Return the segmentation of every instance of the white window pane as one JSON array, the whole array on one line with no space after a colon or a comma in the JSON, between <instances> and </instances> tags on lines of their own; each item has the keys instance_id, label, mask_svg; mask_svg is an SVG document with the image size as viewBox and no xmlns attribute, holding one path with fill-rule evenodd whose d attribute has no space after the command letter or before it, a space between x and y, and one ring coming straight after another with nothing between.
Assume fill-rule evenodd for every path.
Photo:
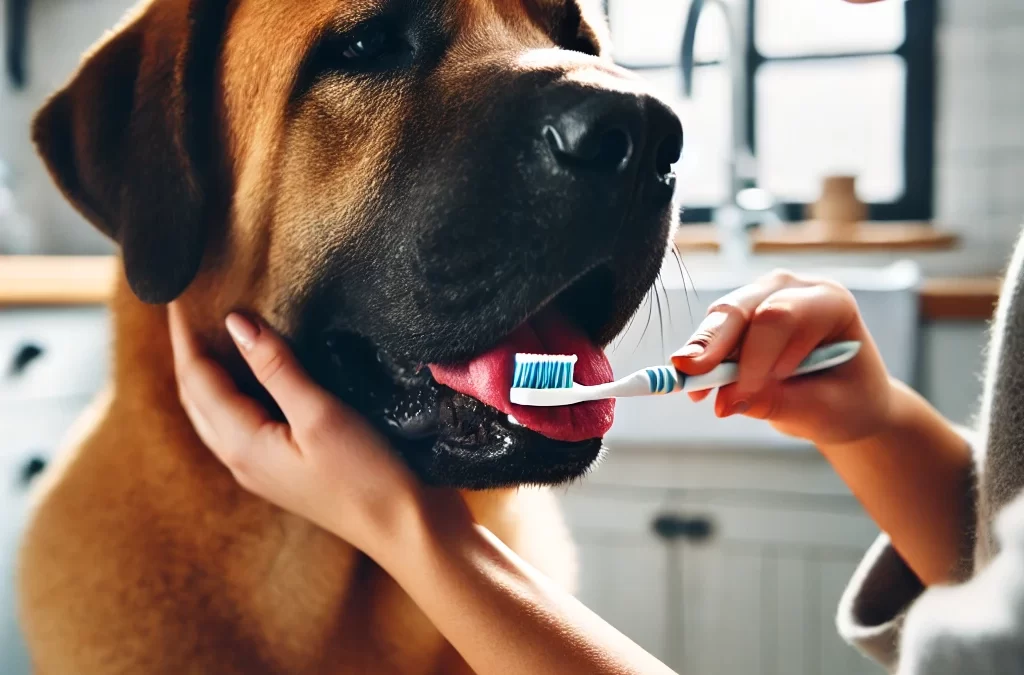
<instances>
[{"instance_id":1,"label":"white window pane","mask_svg":"<svg viewBox=\"0 0 1024 675\"><path fill-rule=\"evenodd\" d=\"M684 27L691 0L609 0L609 18L614 58L619 62L631 66L644 67L673 65L679 63ZM698 61L710 61L724 59L728 52L728 34L725 19L718 7L708 4L700 20L695 47L695 55Z\"/></svg>"},{"instance_id":2,"label":"white window pane","mask_svg":"<svg viewBox=\"0 0 1024 675\"><path fill-rule=\"evenodd\" d=\"M858 175L858 191L862 199L871 202L892 202L904 192L904 168L903 164L906 68L903 59L897 56L870 57L768 64L759 69L756 80L757 114L756 124L759 173L762 186L786 201L809 202L818 198L822 177L832 174Z\"/></svg>"},{"instance_id":3,"label":"white window pane","mask_svg":"<svg viewBox=\"0 0 1024 675\"><path fill-rule=\"evenodd\" d=\"M684 206L708 206L720 204L725 200L728 188L728 149L731 120L730 99L730 83L727 69L719 66L695 68L693 100L683 98L679 70L670 68L640 71L640 75L651 81L655 89L679 114L684 127L684 146L682 158L676 168Z\"/></svg>"},{"instance_id":4,"label":"white window pane","mask_svg":"<svg viewBox=\"0 0 1024 675\"><path fill-rule=\"evenodd\" d=\"M905 40L904 0L893 0L868 4L858 4L828 0L757 0L755 37L758 49L765 57L807 54L828 54L873 51L889 51L897 49Z\"/></svg>"}]
</instances>

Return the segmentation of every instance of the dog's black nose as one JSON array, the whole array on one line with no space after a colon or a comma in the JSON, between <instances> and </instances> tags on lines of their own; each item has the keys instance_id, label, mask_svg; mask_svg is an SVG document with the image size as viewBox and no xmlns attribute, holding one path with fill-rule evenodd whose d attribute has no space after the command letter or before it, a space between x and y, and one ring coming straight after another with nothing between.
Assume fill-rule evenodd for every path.
<instances>
[{"instance_id":1,"label":"dog's black nose","mask_svg":"<svg viewBox=\"0 0 1024 675\"><path fill-rule=\"evenodd\" d=\"M641 172L663 179L670 175L673 165L679 160L683 145L682 127L678 117L663 103L654 97L618 92L589 92L542 127L542 132L559 166L568 169L584 169L611 174L625 173L638 165Z\"/></svg>"}]
</instances>

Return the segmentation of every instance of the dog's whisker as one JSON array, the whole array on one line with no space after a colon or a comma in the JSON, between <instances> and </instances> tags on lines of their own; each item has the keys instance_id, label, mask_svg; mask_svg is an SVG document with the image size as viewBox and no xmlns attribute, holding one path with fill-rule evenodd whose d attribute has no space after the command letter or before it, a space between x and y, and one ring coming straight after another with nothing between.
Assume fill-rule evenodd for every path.
<instances>
[{"instance_id":1,"label":"dog's whisker","mask_svg":"<svg viewBox=\"0 0 1024 675\"><path fill-rule=\"evenodd\" d=\"M673 243L671 247L671 251L676 262L683 286L685 300L686 300L691 329L694 327L694 320L692 306L690 302L689 292L692 287L695 300L699 301L696 287L683 261L677 244Z\"/></svg>"},{"instance_id":2,"label":"dog's whisker","mask_svg":"<svg viewBox=\"0 0 1024 675\"><path fill-rule=\"evenodd\" d=\"M666 300L666 307L669 323L669 328L673 327L672 307L671 297L667 288L663 275L659 272L658 281L660 284Z\"/></svg>"},{"instance_id":3,"label":"dog's whisker","mask_svg":"<svg viewBox=\"0 0 1024 675\"><path fill-rule=\"evenodd\" d=\"M665 351L664 332L664 324L662 307L661 296L658 290L658 285L657 281L653 288L655 300L657 304L657 313L659 326L660 352L663 358L666 357ZM660 282L660 274L657 280Z\"/></svg>"},{"instance_id":4,"label":"dog's whisker","mask_svg":"<svg viewBox=\"0 0 1024 675\"><path fill-rule=\"evenodd\" d=\"M645 326L634 350L634 354L642 343L650 327L651 321L653 317L653 307L654 303L652 299L652 294L653 286L648 292L645 299L648 309L648 314Z\"/></svg>"}]
</instances>

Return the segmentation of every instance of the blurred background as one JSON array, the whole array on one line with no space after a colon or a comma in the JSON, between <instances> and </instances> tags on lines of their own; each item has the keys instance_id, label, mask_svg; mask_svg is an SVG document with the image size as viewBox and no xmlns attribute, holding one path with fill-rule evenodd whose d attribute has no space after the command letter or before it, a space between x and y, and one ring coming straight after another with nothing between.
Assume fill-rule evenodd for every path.
<instances>
[{"instance_id":1,"label":"blurred background","mask_svg":"<svg viewBox=\"0 0 1024 675\"><path fill-rule=\"evenodd\" d=\"M867 7L828 0L606 0L616 60L651 80L681 112L687 136L680 167L684 221L656 291L610 353L617 373L659 362L685 340L714 298L778 266L825 273L853 289L892 373L914 386L955 422L969 422L976 409L985 333L1000 278L1024 217L1024 5L1020 0L891 0ZM747 419L718 423L709 407L662 399L620 403L607 461L585 483L560 492L581 553L581 599L680 672L717 675L848 675L879 672L836 638L832 620L839 595L876 530L815 450ZM27 673L13 608L13 557L32 482L46 469L68 427L105 380L109 345L105 299L112 248L61 199L32 150L27 127L34 110L71 72L82 52L123 15L129 0L6 0L1 25L5 58L0 89L0 673Z\"/></svg>"}]
</instances>

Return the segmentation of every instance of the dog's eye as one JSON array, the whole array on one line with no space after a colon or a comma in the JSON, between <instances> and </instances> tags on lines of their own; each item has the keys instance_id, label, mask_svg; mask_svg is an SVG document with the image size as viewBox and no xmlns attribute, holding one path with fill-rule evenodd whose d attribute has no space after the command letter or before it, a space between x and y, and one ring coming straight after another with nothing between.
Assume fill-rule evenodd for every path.
<instances>
[{"instance_id":1,"label":"dog's eye","mask_svg":"<svg viewBox=\"0 0 1024 675\"><path fill-rule=\"evenodd\" d=\"M416 55L412 39L401 21L391 17L378 17L350 30L339 32L327 31L317 42L307 55L300 69L293 96L300 96L325 78L341 75L389 75L411 66Z\"/></svg>"},{"instance_id":2,"label":"dog's eye","mask_svg":"<svg viewBox=\"0 0 1024 675\"><path fill-rule=\"evenodd\" d=\"M382 31L374 31L368 35L359 37L352 40L342 52L342 56L347 60L372 59L384 53L388 46L389 39L387 34Z\"/></svg>"},{"instance_id":3,"label":"dog's eye","mask_svg":"<svg viewBox=\"0 0 1024 675\"><path fill-rule=\"evenodd\" d=\"M409 46L399 30L392 26L375 22L375 25L368 25L347 36L339 46L342 66L351 69L387 67L398 64L409 51Z\"/></svg>"}]
</instances>

